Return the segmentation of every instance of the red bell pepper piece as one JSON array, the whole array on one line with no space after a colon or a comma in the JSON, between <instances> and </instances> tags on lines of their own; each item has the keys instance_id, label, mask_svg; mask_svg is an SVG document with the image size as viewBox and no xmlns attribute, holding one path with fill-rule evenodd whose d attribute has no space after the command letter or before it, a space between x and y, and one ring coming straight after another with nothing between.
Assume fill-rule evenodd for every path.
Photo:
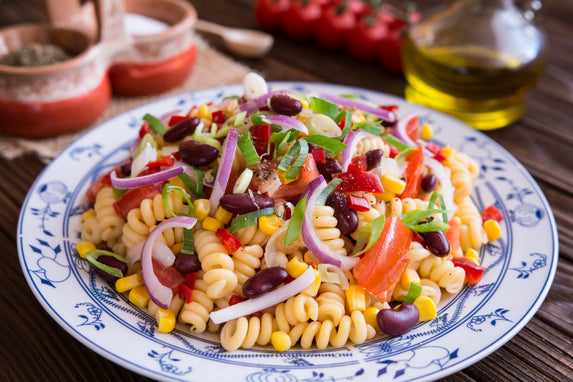
<instances>
[{"instance_id":1,"label":"red bell pepper piece","mask_svg":"<svg viewBox=\"0 0 573 382\"><path fill-rule=\"evenodd\" d=\"M173 166L175 162L175 158L171 155L166 156L153 161L147 163L145 167L152 168L169 167Z\"/></svg>"},{"instance_id":2,"label":"red bell pepper piece","mask_svg":"<svg viewBox=\"0 0 573 382\"><path fill-rule=\"evenodd\" d=\"M363 191L375 193L382 193L384 190L379 177L374 174L366 172L345 172L341 173L333 174L333 178L338 178L343 181L337 186L336 190L339 192L354 192Z\"/></svg>"},{"instance_id":3,"label":"red bell pepper piece","mask_svg":"<svg viewBox=\"0 0 573 382\"><path fill-rule=\"evenodd\" d=\"M261 124L257 125L254 125L249 128L254 143L262 143L266 144L269 143L272 133L273 135L273 130L269 124Z\"/></svg>"},{"instance_id":4,"label":"red bell pepper piece","mask_svg":"<svg viewBox=\"0 0 573 382\"><path fill-rule=\"evenodd\" d=\"M407 161L408 163L405 171L403 176L406 182L406 186L403 192L398 197L402 199L407 198L412 198L416 196L420 188L421 183L423 175L424 165L424 156L423 151L421 147L411 153L408 157Z\"/></svg>"},{"instance_id":5,"label":"red bell pepper piece","mask_svg":"<svg viewBox=\"0 0 573 382\"><path fill-rule=\"evenodd\" d=\"M350 209L351 209L355 211L363 211L361 212L369 211L371 207L369 202L367 198L363 196L354 195L352 194L348 194L347 197L349 204Z\"/></svg>"},{"instance_id":6,"label":"red bell pepper piece","mask_svg":"<svg viewBox=\"0 0 573 382\"><path fill-rule=\"evenodd\" d=\"M173 126L180 122L189 118L189 116L174 115L170 117L168 124L168 126L172 127Z\"/></svg>"},{"instance_id":7,"label":"red bell pepper piece","mask_svg":"<svg viewBox=\"0 0 573 382\"><path fill-rule=\"evenodd\" d=\"M316 163L325 163L326 156L325 153L324 148L320 147L316 148L313 148L311 151L312 156Z\"/></svg>"},{"instance_id":8,"label":"red bell pepper piece","mask_svg":"<svg viewBox=\"0 0 573 382\"><path fill-rule=\"evenodd\" d=\"M229 253L235 253L242 245L237 237L232 234L228 231L223 228L219 228L216 232L216 236L220 239L226 248Z\"/></svg>"},{"instance_id":9,"label":"red bell pepper piece","mask_svg":"<svg viewBox=\"0 0 573 382\"><path fill-rule=\"evenodd\" d=\"M184 277L184 281L180 284L178 288L179 296L185 303L192 303L192 295L197 275L196 271L185 275Z\"/></svg>"},{"instance_id":10,"label":"red bell pepper piece","mask_svg":"<svg viewBox=\"0 0 573 382\"><path fill-rule=\"evenodd\" d=\"M227 119L227 118L222 110L218 110L211 113L212 121L214 123L218 124L223 124Z\"/></svg>"},{"instance_id":11,"label":"red bell pepper piece","mask_svg":"<svg viewBox=\"0 0 573 382\"><path fill-rule=\"evenodd\" d=\"M143 138L150 130L148 122L144 120L144 121L142 124L138 133L139 138Z\"/></svg>"},{"instance_id":12,"label":"red bell pepper piece","mask_svg":"<svg viewBox=\"0 0 573 382\"><path fill-rule=\"evenodd\" d=\"M470 285L476 283L481 280L486 267L481 266L466 258L462 257L455 257L451 260L456 267L460 267L465 270L466 275L466 279Z\"/></svg>"},{"instance_id":13,"label":"red bell pepper piece","mask_svg":"<svg viewBox=\"0 0 573 382\"><path fill-rule=\"evenodd\" d=\"M396 216L391 216L386 219L383 231L373 247L366 251L364 255L353 269L353 275L358 280L359 284L375 296L382 301L387 301L391 294L395 286L399 281L410 260L408 253L412 238L411 230L406 226Z\"/></svg>"},{"instance_id":14,"label":"red bell pepper piece","mask_svg":"<svg viewBox=\"0 0 573 382\"><path fill-rule=\"evenodd\" d=\"M365 154L352 158L351 162L348 166L347 172L363 172L367 171L367 161L366 156Z\"/></svg>"},{"instance_id":15,"label":"red bell pepper piece","mask_svg":"<svg viewBox=\"0 0 573 382\"><path fill-rule=\"evenodd\" d=\"M500 210L496 207L492 205L483 210L481 214L481 215L483 222L487 221L488 220L494 220L498 222L498 223L502 221L504 219L502 214Z\"/></svg>"},{"instance_id":16,"label":"red bell pepper piece","mask_svg":"<svg viewBox=\"0 0 573 382\"><path fill-rule=\"evenodd\" d=\"M178 290L180 285L185 281L185 277L176 269L172 266L165 266L159 262L152 258L153 269L160 283L169 288Z\"/></svg>"}]
</instances>

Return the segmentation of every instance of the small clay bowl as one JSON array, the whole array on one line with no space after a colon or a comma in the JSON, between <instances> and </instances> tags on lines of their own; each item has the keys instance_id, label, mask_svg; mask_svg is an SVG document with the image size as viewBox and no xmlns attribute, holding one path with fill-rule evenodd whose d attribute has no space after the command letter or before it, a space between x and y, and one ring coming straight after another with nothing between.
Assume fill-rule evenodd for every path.
<instances>
[{"instance_id":1,"label":"small clay bowl","mask_svg":"<svg viewBox=\"0 0 573 382\"><path fill-rule=\"evenodd\" d=\"M37 67L25 67L0 64L0 132L16 136L31 138L43 138L76 131L91 124L107 108L111 95L111 89L107 71L109 61L95 49L88 36L76 30L60 29L41 24L22 24L0 30L0 57L20 49L33 43L49 43L63 48L70 53L73 57L61 62Z\"/></svg>"},{"instance_id":2,"label":"small clay bowl","mask_svg":"<svg viewBox=\"0 0 573 382\"><path fill-rule=\"evenodd\" d=\"M129 35L124 28L125 39L129 41L131 46L119 52L113 57L109 73L113 91L118 94L133 96L139 96L156 94L164 92L182 84L188 77L192 71L196 60L196 52L194 26L197 19L197 13L192 4L179 0L124 0L125 10L125 15L119 13L107 15L108 18L123 16L129 14L139 15L162 22L167 26L165 30L154 34L145 34Z\"/></svg>"}]
</instances>

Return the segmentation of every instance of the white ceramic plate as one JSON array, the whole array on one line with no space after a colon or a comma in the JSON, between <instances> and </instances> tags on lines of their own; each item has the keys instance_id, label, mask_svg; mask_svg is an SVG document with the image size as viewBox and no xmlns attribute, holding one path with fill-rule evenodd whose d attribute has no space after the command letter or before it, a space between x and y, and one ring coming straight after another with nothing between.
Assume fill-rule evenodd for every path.
<instances>
[{"instance_id":1,"label":"white ceramic plate","mask_svg":"<svg viewBox=\"0 0 573 382\"><path fill-rule=\"evenodd\" d=\"M84 192L93 181L127 156L127 150L137 135L143 115L147 112L157 116L175 109L188 110L192 106L243 92L240 86L209 89L159 100L121 115L91 131L70 146L44 170L31 188L22 208L18 227L20 260L29 285L47 312L70 334L91 349L122 366L149 377L162 380L257 381L421 381L437 379L460 370L487 356L512 338L535 314L551 286L558 260L557 230L551 210L542 192L527 171L506 151L486 136L447 116L406 102L399 98L367 90L331 85L289 82L272 84L273 88L286 88L308 93L324 91L334 94L353 93L378 104L400 104L400 115L417 110L423 122L430 122L435 130L434 141L447 144L474 157L482 168L473 194L474 202L481 208L494 204L501 210L505 218L502 223L503 238L481 250L481 258L486 270L481 281L440 306L437 318L421 324L404 336L392 338L377 337L364 345L320 351L295 350L279 353L267 348L225 352L214 335L198 335L177 329L169 334L159 333L152 317L132 305L109 284L102 281L76 253L75 245L79 240L81 215L89 206Z\"/></svg>"}]
</instances>

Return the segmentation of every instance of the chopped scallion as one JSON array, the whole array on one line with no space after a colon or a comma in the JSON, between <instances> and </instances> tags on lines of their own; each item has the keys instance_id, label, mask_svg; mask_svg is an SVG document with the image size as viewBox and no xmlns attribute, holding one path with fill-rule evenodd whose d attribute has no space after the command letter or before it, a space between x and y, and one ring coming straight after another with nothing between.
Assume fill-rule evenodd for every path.
<instances>
[{"instance_id":1,"label":"chopped scallion","mask_svg":"<svg viewBox=\"0 0 573 382\"><path fill-rule=\"evenodd\" d=\"M317 97L312 97L310 101L310 105L312 110L315 114L323 114L329 117L334 119L339 113L339 109L337 104L325 100Z\"/></svg>"},{"instance_id":2,"label":"chopped scallion","mask_svg":"<svg viewBox=\"0 0 573 382\"><path fill-rule=\"evenodd\" d=\"M231 221L231 225L230 230L232 233L237 231L243 228L251 226L257 224L258 218L262 216L266 216L274 214L274 208L270 207L243 214L236 217Z\"/></svg>"},{"instance_id":3,"label":"chopped scallion","mask_svg":"<svg viewBox=\"0 0 573 382\"><path fill-rule=\"evenodd\" d=\"M408 148L402 151L398 154L396 156L394 159L395 159L397 163L401 163L405 161L409 156L409 155L415 151L419 150L418 149L413 147L408 147Z\"/></svg>"},{"instance_id":4,"label":"chopped scallion","mask_svg":"<svg viewBox=\"0 0 573 382\"><path fill-rule=\"evenodd\" d=\"M150 114L145 114L143 118L144 120L148 122L149 127L151 131L158 135L163 136L167 130L167 129L161 121L152 115Z\"/></svg>"},{"instance_id":5,"label":"chopped scallion","mask_svg":"<svg viewBox=\"0 0 573 382\"><path fill-rule=\"evenodd\" d=\"M407 145L392 135L390 134L386 134L382 135L382 137L385 142L393 146L400 151L407 150L410 146Z\"/></svg>"},{"instance_id":6,"label":"chopped scallion","mask_svg":"<svg viewBox=\"0 0 573 382\"><path fill-rule=\"evenodd\" d=\"M404 301L404 303L414 303L415 299L421 296L422 291L422 287L418 284L411 282L408 290L407 295Z\"/></svg>"},{"instance_id":7,"label":"chopped scallion","mask_svg":"<svg viewBox=\"0 0 573 382\"><path fill-rule=\"evenodd\" d=\"M245 131L239 134L239 135L237 144L242 153L247 165L250 166L259 163L261 158L258 154L254 145L250 131Z\"/></svg>"},{"instance_id":8,"label":"chopped scallion","mask_svg":"<svg viewBox=\"0 0 573 382\"><path fill-rule=\"evenodd\" d=\"M304 139L309 143L324 148L326 155L330 156L345 149L348 146L337 139L332 138L320 135L312 135Z\"/></svg>"},{"instance_id":9,"label":"chopped scallion","mask_svg":"<svg viewBox=\"0 0 573 382\"><path fill-rule=\"evenodd\" d=\"M385 220L385 216L381 215L367 223L361 230L355 246L355 248L351 256L358 256L370 249L375 244L377 240L380 236L384 228Z\"/></svg>"},{"instance_id":10,"label":"chopped scallion","mask_svg":"<svg viewBox=\"0 0 573 382\"><path fill-rule=\"evenodd\" d=\"M333 178L318 198L316 202L316 205L325 205L326 201L328 197L336 188L342 181L342 179L340 178Z\"/></svg>"},{"instance_id":11,"label":"chopped scallion","mask_svg":"<svg viewBox=\"0 0 573 382\"><path fill-rule=\"evenodd\" d=\"M120 278L124 277L123 273L119 269L102 263L97 260L100 256L108 256L112 257L121 262L125 263L129 263L129 260L115 253L109 251L97 249L92 249L94 250L89 250L86 254L86 258L88 262L96 267L101 270L115 277Z\"/></svg>"},{"instance_id":12,"label":"chopped scallion","mask_svg":"<svg viewBox=\"0 0 573 382\"><path fill-rule=\"evenodd\" d=\"M296 179L301 171L303 166L306 161L309 151L308 143L304 139L296 142L300 144L300 148L298 153L294 161L288 170L285 176L288 179Z\"/></svg>"},{"instance_id":13,"label":"chopped scallion","mask_svg":"<svg viewBox=\"0 0 573 382\"><path fill-rule=\"evenodd\" d=\"M299 237L301 233L301 229L306 208L307 194L296 204L291 217L289 221L287 231L285 237L284 245L286 246L292 243Z\"/></svg>"},{"instance_id":14,"label":"chopped scallion","mask_svg":"<svg viewBox=\"0 0 573 382\"><path fill-rule=\"evenodd\" d=\"M340 112L334 119L335 122L340 125L340 121L344 121L344 125L342 129L341 135L335 138L341 141L345 138L350 131L352 127L352 123L351 114L347 110Z\"/></svg>"}]
</instances>

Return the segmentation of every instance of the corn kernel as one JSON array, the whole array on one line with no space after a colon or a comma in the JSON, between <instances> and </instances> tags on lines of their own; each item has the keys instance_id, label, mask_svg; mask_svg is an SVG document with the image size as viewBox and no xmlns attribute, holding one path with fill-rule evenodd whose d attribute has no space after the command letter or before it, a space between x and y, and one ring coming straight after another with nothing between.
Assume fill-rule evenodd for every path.
<instances>
[{"instance_id":1,"label":"corn kernel","mask_svg":"<svg viewBox=\"0 0 573 382\"><path fill-rule=\"evenodd\" d=\"M214 215L214 218L225 224L229 223L233 215L232 213L224 209L223 207L219 206L216 211Z\"/></svg>"},{"instance_id":2,"label":"corn kernel","mask_svg":"<svg viewBox=\"0 0 573 382\"><path fill-rule=\"evenodd\" d=\"M158 331L164 333L169 333L174 329L176 321L175 313L169 309L158 308L155 314L155 316L158 326Z\"/></svg>"},{"instance_id":3,"label":"corn kernel","mask_svg":"<svg viewBox=\"0 0 573 382\"><path fill-rule=\"evenodd\" d=\"M78 252L78 254L81 258L86 259L86 255L88 251L96 249L96 247L92 242L86 241L79 241L81 242L77 243L76 248Z\"/></svg>"},{"instance_id":4,"label":"corn kernel","mask_svg":"<svg viewBox=\"0 0 573 382\"><path fill-rule=\"evenodd\" d=\"M90 218L96 216L96 213L94 209L92 208L82 214L82 221L85 221Z\"/></svg>"},{"instance_id":5,"label":"corn kernel","mask_svg":"<svg viewBox=\"0 0 573 382\"><path fill-rule=\"evenodd\" d=\"M404 190L406 186L406 182L403 180L393 175L389 174L384 174L381 178L381 182L385 192L391 192L395 194L401 194Z\"/></svg>"},{"instance_id":6,"label":"corn kernel","mask_svg":"<svg viewBox=\"0 0 573 382\"><path fill-rule=\"evenodd\" d=\"M412 282L419 285L421 284L421 280L418 273L415 269L407 268L403 274L400 280L400 286L406 290L410 289L410 283Z\"/></svg>"},{"instance_id":7,"label":"corn kernel","mask_svg":"<svg viewBox=\"0 0 573 382\"><path fill-rule=\"evenodd\" d=\"M197 116L201 119L205 119L211 121L212 121L212 116L209 110L209 106L205 104L204 104L200 106L199 105L198 114Z\"/></svg>"},{"instance_id":8,"label":"corn kernel","mask_svg":"<svg viewBox=\"0 0 573 382\"><path fill-rule=\"evenodd\" d=\"M472 248L469 248L466 250L465 257L466 258L477 264L479 264L479 254L476 250Z\"/></svg>"},{"instance_id":9,"label":"corn kernel","mask_svg":"<svg viewBox=\"0 0 573 382\"><path fill-rule=\"evenodd\" d=\"M223 228L224 224L220 221L212 217L207 216L203 221L202 223L202 227L206 230L213 231L211 232L216 232L219 228Z\"/></svg>"},{"instance_id":10,"label":"corn kernel","mask_svg":"<svg viewBox=\"0 0 573 382\"><path fill-rule=\"evenodd\" d=\"M499 223L495 220L491 219L484 222L484 228L487 235L489 242L494 241L500 238L501 236L501 229Z\"/></svg>"},{"instance_id":11,"label":"corn kernel","mask_svg":"<svg viewBox=\"0 0 573 382\"><path fill-rule=\"evenodd\" d=\"M444 165L448 165L453 159L455 159L456 152L455 149L451 148L450 146L446 146L441 149L440 152L446 159L444 162Z\"/></svg>"},{"instance_id":12,"label":"corn kernel","mask_svg":"<svg viewBox=\"0 0 573 382\"><path fill-rule=\"evenodd\" d=\"M180 253L183 247L184 242L177 242L171 246L171 249L174 254L176 254Z\"/></svg>"},{"instance_id":13,"label":"corn kernel","mask_svg":"<svg viewBox=\"0 0 573 382\"><path fill-rule=\"evenodd\" d=\"M274 215L261 216L258 220L259 229L267 235L271 235L277 231L281 227L282 223L278 216Z\"/></svg>"},{"instance_id":14,"label":"corn kernel","mask_svg":"<svg viewBox=\"0 0 573 382\"><path fill-rule=\"evenodd\" d=\"M346 299L348 307L351 312L357 310L362 311L366 310L366 293L364 289L359 285L351 285L345 292Z\"/></svg>"},{"instance_id":15,"label":"corn kernel","mask_svg":"<svg viewBox=\"0 0 573 382\"><path fill-rule=\"evenodd\" d=\"M377 330L378 330L379 326L378 327L377 317L378 313L380 310L379 308L372 306L365 310L363 314L365 319L366 323L370 325Z\"/></svg>"},{"instance_id":16,"label":"corn kernel","mask_svg":"<svg viewBox=\"0 0 573 382\"><path fill-rule=\"evenodd\" d=\"M457 223L461 225L462 223L461 218L458 216L454 216L454 218L457 222Z\"/></svg>"},{"instance_id":17,"label":"corn kernel","mask_svg":"<svg viewBox=\"0 0 573 382\"><path fill-rule=\"evenodd\" d=\"M143 285L134 288L130 290L128 297L130 302L135 305L141 308L145 308L148 304L150 300L150 297L147 288Z\"/></svg>"},{"instance_id":18,"label":"corn kernel","mask_svg":"<svg viewBox=\"0 0 573 382\"><path fill-rule=\"evenodd\" d=\"M389 202L393 200L395 198L396 194L392 192L388 191L384 191L383 193L377 193L375 194L376 198L385 202Z\"/></svg>"},{"instance_id":19,"label":"corn kernel","mask_svg":"<svg viewBox=\"0 0 573 382\"><path fill-rule=\"evenodd\" d=\"M300 293L303 293L313 297L317 295L321 284L321 278L319 273L318 270L313 268L313 270L315 274L315 279L312 284L311 284L304 290Z\"/></svg>"},{"instance_id":20,"label":"corn kernel","mask_svg":"<svg viewBox=\"0 0 573 382\"><path fill-rule=\"evenodd\" d=\"M303 274L306 269L308 268L308 264L307 264L303 262L298 258L297 257L293 257L287 264L286 268L287 272L291 277L296 278Z\"/></svg>"},{"instance_id":21,"label":"corn kernel","mask_svg":"<svg viewBox=\"0 0 573 382\"><path fill-rule=\"evenodd\" d=\"M271 343L273 346L275 350L280 352L285 351L291 348L292 344L291 345L291 340L288 334L281 330L280 331L276 331L271 334Z\"/></svg>"},{"instance_id":22,"label":"corn kernel","mask_svg":"<svg viewBox=\"0 0 573 382\"><path fill-rule=\"evenodd\" d=\"M198 199L193 202L193 205L195 209L195 218L199 221L203 221L205 217L209 216L210 210L210 201L207 199Z\"/></svg>"},{"instance_id":23,"label":"corn kernel","mask_svg":"<svg viewBox=\"0 0 573 382\"><path fill-rule=\"evenodd\" d=\"M432 300L427 296L422 295L415 299L414 304L418 309L419 313L419 321L417 322L421 322L428 321L434 319L437 315L437 311L436 306Z\"/></svg>"},{"instance_id":24,"label":"corn kernel","mask_svg":"<svg viewBox=\"0 0 573 382\"><path fill-rule=\"evenodd\" d=\"M167 181L172 184L183 189L187 189L186 188L184 184L178 176L176 176L171 178Z\"/></svg>"},{"instance_id":25,"label":"corn kernel","mask_svg":"<svg viewBox=\"0 0 573 382\"><path fill-rule=\"evenodd\" d=\"M428 140L432 138L434 134L434 131L431 125L426 123L422 125L421 130L421 138L424 140Z\"/></svg>"},{"instance_id":26,"label":"corn kernel","mask_svg":"<svg viewBox=\"0 0 573 382\"><path fill-rule=\"evenodd\" d=\"M320 263L320 262L310 251L306 251L303 257L304 262L309 263Z\"/></svg>"},{"instance_id":27,"label":"corn kernel","mask_svg":"<svg viewBox=\"0 0 573 382\"><path fill-rule=\"evenodd\" d=\"M144 285L143 277L141 273L137 273L132 275L121 278L118 279L115 284L116 289L119 293L123 293L136 287Z\"/></svg>"}]
</instances>

